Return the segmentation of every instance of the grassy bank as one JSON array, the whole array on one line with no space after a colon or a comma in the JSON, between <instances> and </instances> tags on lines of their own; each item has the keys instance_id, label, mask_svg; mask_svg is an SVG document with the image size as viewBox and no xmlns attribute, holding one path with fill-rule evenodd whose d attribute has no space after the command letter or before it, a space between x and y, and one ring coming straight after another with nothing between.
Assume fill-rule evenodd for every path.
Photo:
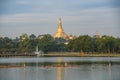
<instances>
[{"instance_id":1,"label":"grassy bank","mask_svg":"<svg viewBox=\"0 0 120 80\"><path fill-rule=\"evenodd\" d=\"M43 54L40 56L53 57L60 57L58 56L63 57L120 57L120 54L116 53L83 53L69 52L52 52L54 53Z\"/></svg>"},{"instance_id":2,"label":"grassy bank","mask_svg":"<svg viewBox=\"0 0 120 80\"><path fill-rule=\"evenodd\" d=\"M41 54L40 57L120 57L120 53L84 53L70 52L52 52L45 54ZM20 56L29 57L35 57L38 55L31 53L27 53L29 54L0 54L0 57L14 57L19 56L22 57Z\"/></svg>"}]
</instances>

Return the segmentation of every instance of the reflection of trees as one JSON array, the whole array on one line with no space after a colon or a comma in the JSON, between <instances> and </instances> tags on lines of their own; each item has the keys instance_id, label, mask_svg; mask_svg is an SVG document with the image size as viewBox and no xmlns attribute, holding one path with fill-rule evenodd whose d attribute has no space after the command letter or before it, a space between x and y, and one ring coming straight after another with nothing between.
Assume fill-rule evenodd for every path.
<instances>
[{"instance_id":1,"label":"reflection of trees","mask_svg":"<svg viewBox=\"0 0 120 80\"><path fill-rule=\"evenodd\" d=\"M120 64L120 62L115 62L101 61L77 61L79 62L75 61L77 62L59 62L61 63L55 62L50 62L38 63L39 68L40 67L47 68L56 68L60 67L65 68L74 68L74 67L78 68L82 65L90 65L95 64L102 65L115 64ZM26 65L32 66L36 65L34 63L30 64L32 63Z\"/></svg>"}]
</instances>

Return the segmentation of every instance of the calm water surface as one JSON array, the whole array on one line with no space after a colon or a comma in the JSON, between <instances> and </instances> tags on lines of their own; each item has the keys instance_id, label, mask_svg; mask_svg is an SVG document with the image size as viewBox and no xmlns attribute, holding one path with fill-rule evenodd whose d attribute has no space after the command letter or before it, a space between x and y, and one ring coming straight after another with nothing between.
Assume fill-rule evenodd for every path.
<instances>
[{"instance_id":1,"label":"calm water surface","mask_svg":"<svg viewBox=\"0 0 120 80\"><path fill-rule=\"evenodd\" d=\"M120 57L36 57L30 58L20 57L18 58L0 58L0 80L120 80Z\"/></svg>"}]
</instances>

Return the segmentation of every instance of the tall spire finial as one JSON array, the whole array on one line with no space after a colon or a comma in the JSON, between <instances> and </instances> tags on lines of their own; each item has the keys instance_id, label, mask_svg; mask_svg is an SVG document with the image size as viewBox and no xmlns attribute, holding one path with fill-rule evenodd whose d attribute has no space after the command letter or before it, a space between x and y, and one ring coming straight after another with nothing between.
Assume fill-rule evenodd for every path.
<instances>
[{"instance_id":1,"label":"tall spire finial","mask_svg":"<svg viewBox=\"0 0 120 80\"><path fill-rule=\"evenodd\" d=\"M59 21L59 23L62 23L61 18L60 16Z\"/></svg>"}]
</instances>

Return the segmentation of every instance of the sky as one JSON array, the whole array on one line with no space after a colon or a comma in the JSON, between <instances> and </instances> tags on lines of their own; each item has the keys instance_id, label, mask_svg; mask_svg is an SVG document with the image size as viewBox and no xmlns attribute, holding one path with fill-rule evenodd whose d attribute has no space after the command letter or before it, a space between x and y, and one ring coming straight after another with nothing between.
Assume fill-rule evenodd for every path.
<instances>
[{"instance_id":1,"label":"sky","mask_svg":"<svg viewBox=\"0 0 120 80\"><path fill-rule=\"evenodd\" d=\"M24 33L26 33L29 35L34 34L37 36L43 34L49 34L54 35L57 29L58 21L60 17L62 18L62 22L63 28L66 34L70 35L70 34L78 36L81 35L89 35L93 36L97 31L102 37L102 35L106 35L111 36L120 37L120 22L119 24L120 17L120 13L119 15L120 9L119 11L120 5L120 1L118 0L0 0L0 37L8 37L13 38L18 37Z\"/></svg>"}]
</instances>

